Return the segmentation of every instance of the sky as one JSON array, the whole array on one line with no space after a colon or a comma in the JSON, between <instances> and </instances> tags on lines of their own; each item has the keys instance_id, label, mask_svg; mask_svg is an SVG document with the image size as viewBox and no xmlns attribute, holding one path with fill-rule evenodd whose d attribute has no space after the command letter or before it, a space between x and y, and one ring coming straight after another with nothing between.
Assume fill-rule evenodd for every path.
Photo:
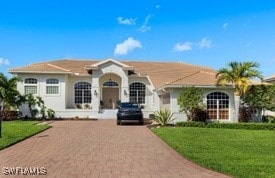
<instances>
[{"instance_id":1,"label":"sky","mask_svg":"<svg viewBox=\"0 0 275 178\"><path fill-rule=\"evenodd\" d=\"M115 0L102 0L98 1L84 0L0 0L0 72L7 74L8 69L39 62L61 59L94 59L101 60L112 58L117 60L181 62L211 67L217 70L225 66L229 61L254 61L260 63L260 69L265 77L275 74L275 36L275 0L240 0L236 1L228 0L194 0L190 1L180 0Z\"/></svg>"}]
</instances>

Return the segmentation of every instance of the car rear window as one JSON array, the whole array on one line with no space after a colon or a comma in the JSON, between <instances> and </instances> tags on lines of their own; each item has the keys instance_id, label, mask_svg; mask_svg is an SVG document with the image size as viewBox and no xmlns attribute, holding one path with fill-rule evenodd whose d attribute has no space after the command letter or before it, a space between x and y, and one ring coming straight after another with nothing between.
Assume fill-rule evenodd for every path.
<instances>
[{"instance_id":1,"label":"car rear window","mask_svg":"<svg viewBox=\"0 0 275 178\"><path fill-rule=\"evenodd\" d=\"M133 108L138 109L139 108L138 104L134 103L121 103L121 108Z\"/></svg>"}]
</instances>

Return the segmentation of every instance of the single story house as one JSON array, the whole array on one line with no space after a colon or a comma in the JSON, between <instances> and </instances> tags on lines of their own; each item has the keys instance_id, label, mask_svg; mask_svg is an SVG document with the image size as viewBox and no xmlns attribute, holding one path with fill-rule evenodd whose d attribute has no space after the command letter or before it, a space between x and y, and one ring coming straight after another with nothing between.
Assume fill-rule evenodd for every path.
<instances>
[{"instance_id":1,"label":"single story house","mask_svg":"<svg viewBox=\"0 0 275 178\"><path fill-rule=\"evenodd\" d=\"M227 122L237 122L234 94L234 88L231 86L224 87L216 86L216 71L211 68L188 64L175 62L154 62L132 61L120 61L113 59L108 59L104 60L58 60L36 63L21 67L10 69L9 72L24 79L16 85L21 94L26 94L30 93L42 97L47 107L53 109L56 117L67 118L75 117L86 118L104 118L108 117L108 112L110 117L115 117L116 107L119 102L136 102L144 106L143 112L145 117L149 117L151 113L162 108L166 108L170 110L178 120L187 120L186 115L180 112L177 102L177 98L183 86L193 86L205 89L204 100L207 105L209 116L212 120L217 120ZM23 115L30 115L27 107L23 106L19 108Z\"/></svg>"}]
</instances>

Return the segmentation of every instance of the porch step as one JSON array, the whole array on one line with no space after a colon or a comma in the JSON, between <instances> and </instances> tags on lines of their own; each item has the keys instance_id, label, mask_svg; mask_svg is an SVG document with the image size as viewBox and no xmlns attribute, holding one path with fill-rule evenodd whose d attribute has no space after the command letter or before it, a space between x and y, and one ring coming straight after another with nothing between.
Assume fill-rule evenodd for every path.
<instances>
[{"instance_id":1,"label":"porch step","mask_svg":"<svg viewBox=\"0 0 275 178\"><path fill-rule=\"evenodd\" d=\"M103 108L102 113L98 113L97 115L97 119L116 119L116 115L118 110L116 109L104 109Z\"/></svg>"}]
</instances>

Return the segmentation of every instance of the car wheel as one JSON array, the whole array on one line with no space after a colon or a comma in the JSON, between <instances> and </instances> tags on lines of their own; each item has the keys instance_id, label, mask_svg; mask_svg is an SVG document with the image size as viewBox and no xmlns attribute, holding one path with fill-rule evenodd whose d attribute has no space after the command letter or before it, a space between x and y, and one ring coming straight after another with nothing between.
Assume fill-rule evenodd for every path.
<instances>
[{"instance_id":1,"label":"car wheel","mask_svg":"<svg viewBox=\"0 0 275 178\"><path fill-rule=\"evenodd\" d=\"M117 125L120 125L120 121L118 119L117 121Z\"/></svg>"},{"instance_id":2,"label":"car wheel","mask_svg":"<svg viewBox=\"0 0 275 178\"><path fill-rule=\"evenodd\" d=\"M144 125L144 121L140 121L139 124L140 125Z\"/></svg>"}]
</instances>

